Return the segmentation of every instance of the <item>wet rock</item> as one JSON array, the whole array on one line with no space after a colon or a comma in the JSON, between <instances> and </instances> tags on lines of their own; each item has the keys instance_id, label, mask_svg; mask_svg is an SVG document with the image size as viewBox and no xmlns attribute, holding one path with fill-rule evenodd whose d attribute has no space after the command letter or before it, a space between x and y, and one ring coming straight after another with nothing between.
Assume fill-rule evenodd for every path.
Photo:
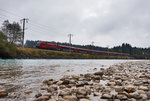
<instances>
[{"instance_id":1,"label":"wet rock","mask_svg":"<svg viewBox=\"0 0 150 101\"><path fill-rule=\"evenodd\" d=\"M136 99L132 98L128 101L138 101Z\"/></svg>"},{"instance_id":2,"label":"wet rock","mask_svg":"<svg viewBox=\"0 0 150 101\"><path fill-rule=\"evenodd\" d=\"M43 83L46 84L48 83L48 80L44 80Z\"/></svg>"},{"instance_id":3,"label":"wet rock","mask_svg":"<svg viewBox=\"0 0 150 101\"><path fill-rule=\"evenodd\" d=\"M81 77L77 75L72 75L72 79L77 80Z\"/></svg>"},{"instance_id":4,"label":"wet rock","mask_svg":"<svg viewBox=\"0 0 150 101\"><path fill-rule=\"evenodd\" d=\"M131 93L135 91L135 87L132 85L129 85L125 86L124 90L129 93Z\"/></svg>"},{"instance_id":5,"label":"wet rock","mask_svg":"<svg viewBox=\"0 0 150 101\"><path fill-rule=\"evenodd\" d=\"M65 79L62 84L64 85L68 85L70 81L69 79Z\"/></svg>"},{"instance_id":6,"label":"wet rock","mask_svg":"<svg viewBox=\"0 0 150 101\"><path fill-rule=\"evenodd\" d=\"M135 86L139 86L143 84L139 81L135 81L134 84Z\"/></svg>"},{"instance_id":7,"label":"wet rock","mask_svg":"<svg viewBox=\"0 0 150 101\"><path fill-rule=\"evenodd\" d=\"M62 81L66 79L69 79L70 75L65 75L59 80L63 80Z\"/></svg>"},{"instance_id":8,"label":"wet rock","mask_svg":"<svg viewBox=\"0 0 150 101\"><path fill-rule=\"evenodd\" d=\"M94 75L98 75L102 77L104 73L100 71L99 72L95 72Z\"/></svg>"},{"instance_id":9,"label":"wet rock","mask_svg":"<svg viewBox=\"0 0 150 101\"><path fill-rule=\"evenodd\" d=\"M85 88L82 87L78 88L77 93L77 94L81 94L85 96L87 95L87 90Z\"/></svg>"},{"instance_id":10,"label":"wet rock","mask_svg":"<svg viewBox=\"0 0 150 101\"><path fill-rule=\"evenodd\" d=\"M77 81L76 86L79 87L86 85L88 85L88 82L86 81Z\"/></svg>"},{"instance_id":11,"label":"wet rock","mask_svg":"<svg viewBox=\"0 0 150 101\"><path fill-rule=\"evenodd\" d=\"M66 85L67 88L71 88L75 86L75 84L70 84Z\"/></svg>"},{"instance_id":12,"label":"wet rock","mask_svg":"<svg viewBox=\"0 0 150 101\"><path fill-rule=\"evenodd\" d=\"M57 101L54 99L50 99L47 101Z\"/></svg>"},{"instance_id":13,"label":"wet rock","mask_svg":"<svg viewBox=\"0 0 150 101\"><path fill-rule=\"evenodd\" d=\"M111 88L107 87L102 90L104 93L110 93L111 92Z\"/></svg>"},{"instance_id":14,"label":"wet rock","mask_svg":"<svg viewBox=\"0 0 150 101\"><path fill-rule=\"evenodd\" d=\"M116 85L118 86L122 86L122 81L120 80L115 80Z\"/></svg>"},{"instance_id":15,"label":"wet rock","mask_svg":"<svg viewBox=\"0 0 150 101\"><path fill-rule=\"evenodd\" d=\"M54 92L56 90L52 87L50 87L46 90L49 92Z\"/></svg>"},{"instance_id":16,"label":"wet rock","mask_svg":"<svg viewBox=\"0 0 150 101\"><path fill-rule=\"evenodd\" d=\"M141 86L137 89L147 91L149 90L148 87L144 86Z\"/></svg>"},{"instance_id":17,"label":"wet rock","mask_svg":"<svg viewBox=\"0 0 150 101\"><path fill-rule=\"evenodd\" d=\"M102 94L102 97L100 98L105 99L111 99L112 97L112 95L110 94Z\"/></svg>"},{"instance_id":18,"label":"wet rock","mask_svg":"<svg viewBox=\"0 0 150 101\"><path fill-rule=\"evenodd\" d=\"M99 96L101 94L97 92L93 92L95 93L92 95L97 96Z\"/></svg>"},{"instance_id":19,"label":"wet rock","mask_svg":"<svg viewBox=\"0 0 150 101\"><path fill-rule=\"evenodd\" d=\"M90 78L94 75L89 73L88 73L83 75L85 76L84 77L86 78Z\"/></svg>"},{"instance_id":20,"label":"wet rock","mask_svg":"<svg viewBox=\"0 0 150 101\"><path fill-rule=\"evenodd\" d=\"M26 98L26 97L25 93L21 93L20 96L22 98Z\"/></svg>"},{"instance_id":21,"label":"wet rock","mask_svg":"<svg viewBox=\"0 0 150 101\"><path fill-rule=\"evenodd\" d=\"M13 93L9 93L8 97L13 98L17 97L17 95L14 91Z\"/></svg>"},{"instance_id":22,"label":"wet rock","mask_svg":"<svg viewBox=\"0 0 150 101\"><path fill-rule=\"evenodd\" d=\"M50 78L52 79L47 80L50 81L54 81L54 79Z\"/></svg>"},{"instance_id":23,"label":"wet rock","mask_svg":"<svg viewBox=\"0 0 150 101\"><path fill-rule=\"evenodd\" d=\"M100 76L95 75L93 78L95 80L100 80L101 79Z\"/></svg>"},{"instance_id":24,"label":"wet rock","mask_svg":"<svg viewBox=\"0 0 150 101\"><path fill-rule=\"evenodd\" d=\"M41 90L47 90L49 88L47 86L43 86L42 85Z\"/></svg>"},{"instance_id":25,"label":"wet rock","mask_svg":"<svg viewBox=\"0 0 150 101\"><path fill-rule=\"evenodd\" d=\"M122 92L124 89L124 87L122 86L115 86L114 88L116 92Z\"/></svg>"},{"instance_id":26,"label":"wet rock","mask_svg":"<svg viewBox=\"0 0 150 101\"><path fill-rule=\"evenodd\" d=\"M72 84L76 84L76 81L74 80L70 80L69 83Z\"/></svg>"},{"instance_id":27,"label":"wet rock","mask_svg":"<svg viewBox=\"0 0 150 101\"><path fill-rule=\"evenodd\" d=\"M89 95L91 94L91 88L89 86L85 86L85 88L88 96Z\"/></svg>"},{"instance_id":28,"label":"wet rock","mask_svg":"<svg viewBox=\"0 0 150 101\"><path fill-rule=\"evenodd\" d=\"M60 85L64 82L63 81L59 81L55 84Z\"/></svg>"},{"instance_id":29,"label":"wet rock","mask_svg":"<svg viewBox=\"0 0 150 101\"><path fill-rule=\"evenodd\" d=\"M81 77L77 80L81 81L85 81L87 80L83 77Z\"/></svg>"},{"instance_id":30,"label":"wet rock","mask_svg":"<svg viewBox=\"0 0 150 101\"><path fill-rule=\"evenodd\" d=\"M148 98L146 94L142 94L140 95L142 98L142 100L146 100Z\"/></svg>"},{"instance_id":31,"label":"wet rock","mask_svg":"<svg viewBox=\"0 0 150 101\"><path fill-rule=\"evenodd\" d=\"M145 84L149 84L149 81L147 80L142 80L142 83Z\"/></svg>"},{"instance_id":32,"label":"wet rock","mask_svg":"<svg viewBox=\"0 0 150 101\"><path fill-rule=\"evenodd\" d=\"M150 98L150 91L146 93L149 100Z\"/></svg>"},{"instance_id":33,"label":"wet rock","mask_svg":"<svg viewBox=\"0 0 150 101\"><path fill-rule=\"evenodd\" d=\"M147 78L147 76L143 74L138 77L140 78Z\"/></svg>"},{"instance_id":34,"label":"wet rock","mask_svg":"<svg viewBox=\"0 0 150 101\"><path fill-rule=\"evenodd\" d=\"M58 81L57 80L53 80L53 84L56 84Z\"/></svg>"},{"instance_id":35,"label":"wet rock","mask_svg":"<svg viewBox=\"0 0 150 101\"><path fill-rule=\"evenodd\" d=\"M145 91L141 90L137 90L136 92L140 94L145 94Z\"/></svg>"},{"instance_id":36,"label":"wet rock","mask_svg":"<svg viewBox=\"0 0 150 101\"><path fill-rule=\"evenodd\" d=\"M79 101L91 101L88 99L82 98L84 99L80 99Z\"/></svg>"},{"instance_id":37,"label":"wet rock","mask_svg":"<svg viewBox=\"0 0 150 101\"><path fill-rule=\"evenodd\" d=\"M62 89L66 88L66 86L64 85L60 85L59 88Z\"/></svg>"},{"instance_id":38,"label":"wet rock","mask_svg":"<svg viewBox=\"0 0 150 101\"><path fill-rule=\"evenodd\" d=\"M108 101L108 99L101 99L98 101Z\"/></svg>"},{"instance_id":39,"label":"wet rock","mask_svg":"<svg viewBox=\"0 0 150 101\"><path fill-rule=\"evenodd\" d=\"M127 100L128 99L127 96L119 94L120 95L115 96L117 97L117 99L123 100Z\"/></svg>"},{"instance_id":40,"label":"wet rock","mask_svg":"<svg viewBox=\"0 0 150 101\"><path fill-rule=\"evenodd\" d=\"M75 96L66 96L65 95L64 100L73 101L77 101L77 97Z\"/></svg>"},{"instance_id":41,"label":"wet rock","mask_svg":"<svg viewBox=\"0 0 150 101\"><path fill-rule=\"evenodd\" d=\"M115 86L116 84L116 82L108 82L107 85L110 86Z\"/></svg>"},{"instance_id":42,"label":"wet rock","mask_svg":"<svg viewBox=\"0 0 150 101\"><path fill-rule=\"evenodd\" d=\"M120 76L115 76L116 81L118 78L119 80L123 78Z\"/></svg>"},{"instance_id":43,"label":"wet rock","mask_svg":"<svg viewBox=\"0 0 150 101\"><path fill-rule=\"evenodd\" d=\"M50 98L47 96L42 96L37 98L33 101L46 101Z\"/></svg>"},{"instance_id":44,"label":"wet rock","mask_svg":"<svg viewBox=\"0 0 150 101\"><path fill-rule=\"evenodd\" d=\"M99 80L94 80L95 83L99 83L101 81Z\"/></svg>"},{"instance_id":45,"label":"wet rock","mask_svg":"<svg viewBox=\"0 0 150 101\"><path fill-rule=\"evenodd\" d=\"M59 96L63 96L70 95L71 94L71 90L67 88L62 90L61 89Z\"/></svg>"},{"instance_id":46,"label":"wet rock","mask_svg":"<svg viewBox=\"0 0 150 101\"><path fill-rule=\"evenodd\" d=\"M48 96L50 99L52 94L50 93L45 93L47 94L43 94L43 96Z\"/></svg>"},{"instance_id":47,"label":"wet rock","mask_svg":"<svg viewBox=\"0 0 150 101\"><path fill-rule=\"evenodd\" d=\"M32 93L32 90L27 90L23 93L28 94Z\"/></svg>"},{"instance_id":48,"label":"wet rock","mask_svg":"<svg viewBox=\"0 0 150 101\"><path fill-rule=\"evenodd\" d=\"M81 94L78 94L76 95L78 99L84 98L85 96Z\"/></svg>"},{"instance_id":49,"label":"wet rock","mask_svg":"<svg viewBox=\"0 0 150 101\"><path fill-rule=\"evenodd\" d=\"M49 81L48 80L47 85L52 85L53 83L53 81Z\"/></svg>"},{"instance_id":50,"label":"wet rock","mask_svg":"<svg viewBox=\"0 0 150 101\"><path fill-rule=\"evenodd\" d=\"M0 98L6 97L8 94L6 91L7 90L0 89Z\"/></svg>"},{"instance_id":51,"label":"wet rock","mask_svg":"<svg viewBox=\"0 0 150 101\"><path fill-rule=\"evenodd\" d=\"M40 93L39 93L34 96L37 98L41 96L43 95Z\"/></svg>"},{"instance_id":52,"label":"wet rock","mask_svg":"<svg viewBox=\"0 0 150 101\"><path fill-rule=\"evenodd\" d=\"M135 93L129 93L129 96L130 98L141 99L141 97L139 93L137 92L133 92Z\"/></svg>"},{"instance_id":53,"label":"wet rock","mask_svg":"<svg viewBox=\"0 0 150 101\"><path fill-rule=\"evenodd\" d=\"M117 99L112 100L115 101L122 101L118 99Z\"/></svg>"}]
</instances>

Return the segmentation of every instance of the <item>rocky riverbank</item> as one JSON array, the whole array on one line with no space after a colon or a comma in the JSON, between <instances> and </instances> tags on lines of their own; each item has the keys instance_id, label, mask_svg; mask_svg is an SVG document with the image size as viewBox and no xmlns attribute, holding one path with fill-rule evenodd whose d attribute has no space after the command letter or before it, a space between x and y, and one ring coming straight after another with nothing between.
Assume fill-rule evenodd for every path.
<instances>
[{"instance_id":1,"label":"rocky riverbank","mask_svg":"<svg viewBox=\"0 0 150 101\"><path fill-rule=\"evenodd\" d=\"M46 92L36 94L35 97L34 101L123 101L149 101L150 99L150 63L144 62L127 62L129 63L124 63L116 65L114 65L106 69L103 69L103 67L100 71L93 73L89 74L71 75L65 75L59 80L55 80L51 79L47 80L44 80L42 85L41 86L41 90L45 91Z\"/></svg>"},{"instance_id":2,"label":"rocky riverbank","mask_svg":"<svg viewBox=\"0 0 150 101\"><path fill-rule=\"evenodd\" d=\"M83 74L77 75L64 75L60 80L56 80L52 79L44 80L42 84L41 85L40 91L36 94L34 94L32 90L27 90L18 96L17 97L14 93L6 95L8 94L3 95L5 91L1 89L0 96L1 97L7 97L16 99L16 97L25 99L21 101L148 101L150 100L150 62L144 62L140 61L142 62L129 62L117 64L105 69L103 68L94 73ZM28 99L27 97L32 95L33 97L29 100ZM14 100L16 101L20 101L21 100Z\"/></svg>"}]
</instances>

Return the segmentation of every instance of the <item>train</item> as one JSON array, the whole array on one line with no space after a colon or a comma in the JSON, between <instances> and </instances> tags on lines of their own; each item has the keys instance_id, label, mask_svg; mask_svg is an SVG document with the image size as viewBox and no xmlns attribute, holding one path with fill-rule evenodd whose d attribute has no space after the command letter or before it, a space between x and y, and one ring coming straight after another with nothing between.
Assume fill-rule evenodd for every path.
<instances>
[{"instance_id":1,"label":"train","mask_svg":"<svg viewBox=\"0 0 150 101\"><path fill-rule=\"evenodd\" d=\"M113 52L101 51L97 50L87 49L75 47L70 46L60 45L56 43L44 42L38 42L36 45L37 48L44 49L56 50L61 51L75 52L78 53L92 54L103 55L107 55L122 56L129 56L129 54L127 53L121 53Z\"/></svg>"}]
</instances>

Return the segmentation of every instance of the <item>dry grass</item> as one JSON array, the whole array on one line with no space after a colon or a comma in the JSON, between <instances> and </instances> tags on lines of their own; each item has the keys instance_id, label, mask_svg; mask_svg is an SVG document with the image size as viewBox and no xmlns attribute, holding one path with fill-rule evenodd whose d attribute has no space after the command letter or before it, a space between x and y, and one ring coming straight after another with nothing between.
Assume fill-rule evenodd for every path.
<instances>
[{"instance_id":1,"label":"dry grass","mask_svg":"<svg viewBox=\"0 0 150 101\"><path fill-rule=\"evenodd\" d=\"M59 58L77 58L82 59L80 58L89 59L131 59L131 57L125 56L116 56L100 55L84 54L79 53L65 52L53 50L40 49L34 48L30 48L18 47L18 55L23 55L32 56L36 57L35 56L39 57L42 56L48 57Z\"/></svg>"}]
</instances>

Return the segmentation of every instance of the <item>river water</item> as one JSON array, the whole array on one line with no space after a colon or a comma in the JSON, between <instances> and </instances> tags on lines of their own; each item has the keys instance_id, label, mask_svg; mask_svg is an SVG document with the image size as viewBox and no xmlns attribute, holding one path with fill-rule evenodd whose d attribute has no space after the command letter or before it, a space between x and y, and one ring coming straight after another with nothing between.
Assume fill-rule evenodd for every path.
<instances>
[{"instance_id":1,"label":"river water","mask_svg":"<svg viewBox=\"0 0 150 101\"><path fill-rule=\"evenodd\" d=\"M16 93L25 91L26 90L32 90L33 92L31 96L29 97L33 97L35 93L37 93L38 92L40 88L40 84L41 84L43 80L50 79L50 78L57 79L61 78L62 76L67 74L71 75L75 75L89 73L98 71L101 68L107 68L111 65L115 64L120 63L131 61L142 61L140 60L108 60L98 59L94 60L86 59L62 59L20 59L22 60L16 59L10 59L6 60L0 59L0 89L7 89L7 90L9 93L16 92ZM10 101L14 101L13 100L8 98L4 100ZM0 99L0 101L2 101L5 99Z\"/></svg>"}]
</instances>

